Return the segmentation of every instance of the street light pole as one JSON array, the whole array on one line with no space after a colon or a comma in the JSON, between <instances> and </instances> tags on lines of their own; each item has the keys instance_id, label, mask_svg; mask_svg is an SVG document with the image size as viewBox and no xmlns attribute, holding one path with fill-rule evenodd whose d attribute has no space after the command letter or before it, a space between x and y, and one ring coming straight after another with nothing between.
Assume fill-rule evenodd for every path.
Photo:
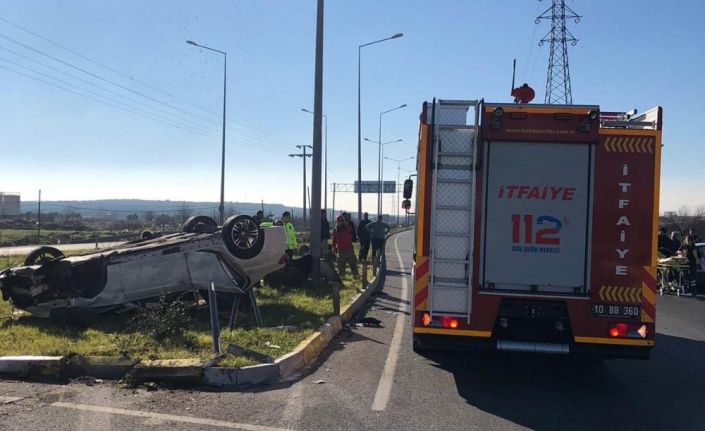
<instances>
[{"instance_id":1,"label":"street light pole","mask_svg":"<svg viewBox=\"0 0 705 431\"><path fill-rule=\"evenodd\" d=\"M225 160L226 121L226 100L227 78L227 54L226 52L204 46L197 43L191 40L186 40L188 44L208 50L223 54L224 58L224 73L223 96L223 111L222 140L221 163L221 182L220 197L219 212L220 224L224 225L224 182Z\"/></svg>"},{"instance_id":2,"label":"street light pole","mask_svg":"<svg viewBox=\"0 0 705 431\"><path fill-rule=\"evenodd\" d=\"M374 143L378 145L378 152L379 156L378 161L378 202L377 214L381 216L381 207L380 203L381 191L381 176L380 178L381 170L381 158L383 154L383 147L389 144L403 141L403 139L399 139L391 141L386 142L382 142L365 138L364 140L368 142Z\"/></svg>"},{"instance_id":3,"label":"street light pole","mask_svg":"<svg viewBox=\"0 0 705 431\"><path fill-rule=\"evenodd\" d=\"M383 156L383 145L380 145L378 151L378 215L382 215L383 178L383 162L382 164ZM408 105L404 104L397 107L381 112L379 115L378 143L381 143L382 139L382 119L383 115L396 110L406 107Z\"/></svg>"},{"instance_id":4,"label":"street light pole","mask_svg":"<svg viewBox=\"0 0 705 431\"><path fill-rule=\"evenodd\" d=\"M363 47L402 37L404 33L398 33L390 37L364 44L358 46L358 86L357 90L358 102L357 122L358 140L357 145L358 143L358 221L362 219L362 189L361 185L362 181L361 152L361 143L362 139L361 134L361 51Z\"/></svg>"},{"instance_id":5,"label":"street light pole","mask_svg":"<svg viewBox=\"0 0 705 431\"><path fill-rule=\"evenodd\" d=\"M327 157L328 153L327 144L327 114L322 114L324 122L324 128L325 132L324 133L324 203L323 208L327 210ZM301 108L301 111L313 114L315 113L305 108Z\"/></svg>"},{"instance_id":6,"label":"street light pole","mask_svg":"<svg viewBox=\"0 0 705 431\"><path fill-rule=\"evenodd\" d=\"M400 172L401 168L400 167L401 162L410 160L415 158L413 156L412 157L401 159L396 159L388 157L384 157L384 159L393 161L397 162L397 170L398 176L397 174L396 193L396 208L397 212L396 216L397 220L397 226L399 225L400 219L400 214L399 210L400 206L399 194Z\"/></svg>"}]
</instances>

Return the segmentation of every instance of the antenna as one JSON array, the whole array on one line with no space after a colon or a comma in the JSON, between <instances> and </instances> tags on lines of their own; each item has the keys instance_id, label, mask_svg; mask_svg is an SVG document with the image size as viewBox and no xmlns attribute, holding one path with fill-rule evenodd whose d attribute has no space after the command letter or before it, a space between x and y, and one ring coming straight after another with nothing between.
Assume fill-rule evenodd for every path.
<instances>
[{"instance_id":1,"label":"antenna","mask_svg":"<svg viewBox=\"0 0 705 431\"><path fill-rule=\"evenodd\" d=\"M544 104L572 104L572 96L568 58L567 43L570 42L573 47L579 42L566 27L566 19L574 19L577 24L582 17L573 11L570 7L566 6L564 0L552 0L552 5L535 19L535 23L539 24L541 20L551 20L551 30L539 41L539 47L550 41L550 52L547 77L545 99Z\"/></svg>"},{"instance_id":2,"label":"antenna","mask_svg":"<svg viewBox=\"0 0 705 431\"><path fill-rule=\"evenodd\" d=\"M510 94L512 93L515 87L515 81L516 63L516 59L514 59L513 62L513 67L512 82Z\"/></svg>"}]
</instances>

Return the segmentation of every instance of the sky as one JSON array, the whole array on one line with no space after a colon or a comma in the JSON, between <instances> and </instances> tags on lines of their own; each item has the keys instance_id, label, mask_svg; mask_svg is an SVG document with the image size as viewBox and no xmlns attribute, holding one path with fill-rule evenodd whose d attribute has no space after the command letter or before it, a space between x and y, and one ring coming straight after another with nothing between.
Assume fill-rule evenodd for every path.
<instances>
[{"instance_id":1,"label":"sky","mask_svg":"<svg viewBox=\"0 0 705 431\"><path fill-rule=\"evenodd\" d=\"M316 1L312 0L203 0L102 1L88 0L39 0L30 2L1 0L0 17L0 191L22 193L22 200L34 200L40 187L45 200L123 198L211 201L219 200L223 80L223 55L185 44L188 39L228 53L225 200L279 203L294 206L302 205L302 159L287 157L312 141L313 116L300 110L313 108ZM415 156L421 103L434 97L509 102L513 59L517 58L517 82L527 82L537 90L537 103L543 100L549 47L537 45L549 28L547 21L537 25L533 19L549 6L548 1L522 0L493 1L487 0L328 0L325 7L323 109L328 118L328 183L350 184L357 178L357 46L402 32L404 37L362 48L362 136L377 141L380 112L407 103L407 107L383 115L382 141L403 140L384 146L385 156L400 159ZM635 0L567 0L566 4L584 17L567 25L579 42L569 49L573 101L577 104L597 104L606 111L646 110L659 104L664 110L660 211L705 205L705 154L703 140L705 81L699 78L705 66L705 1L646 2ZM363 180L377 179L377 144L363 142ZM356 194L337 192L335 207L356 211ZM385 161L384 180L396 180L397 162ZM400 162L402 178L415 168L415 160ZM365 196L363 210L375 211L375 196ZM386 213L392 210L391 195L383 200Z\"/></svg>"}]
</instances>

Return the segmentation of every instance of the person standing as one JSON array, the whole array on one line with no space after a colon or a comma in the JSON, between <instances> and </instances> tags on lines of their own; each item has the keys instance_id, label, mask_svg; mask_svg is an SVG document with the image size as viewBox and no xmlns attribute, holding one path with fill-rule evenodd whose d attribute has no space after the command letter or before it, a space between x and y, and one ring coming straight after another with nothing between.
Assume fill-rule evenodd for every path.
<instances>
[{"instance_id":1,"label":"person standing","mask_svg":"<svg viewBox=\"0 0 705 431\"><path fill-rule=\"evenodd\" d=\"M689 289L694 298L697 294L696 276L697 274L697 263L700 257L695 244L695 236L687 235L681 248L685 253L688 260L689 280Z\"/></svg>"},{"instance_id":2,"label":"person standing","mask_svg":"<svg viewBox=\"0 0 705 431\"><path fill-rule=\"evenodd\" d=\"M255 217L255 221L258 226L261 225L262 222L264 222L264 214L262 210L258 210L256 213Z\"/></svg>"},{"instance_id":3,"label":"person standing","mask_svg":"<svg viewBox=\"0 0 705 431\"><path fill-rule=\"evenodd\" d=\"M320 233L321 241L321 257L325 258L328 256L329 250L330 228L325 209L321 209L321 220L320 224L321 234Z\"/></svg>"},{"instance_id":4,"label":"person standing","mask_svg":"<svg viewBox=\"0 0 705 431\"><path fill-rule=\"evenodd\" d=\"M351 215L349 212L344 212L343 215L350 228L352 235L352 242L354 243L358 241L355 224L352 220Z\"/></svg>"},{"instance_id":5,"label":"person standing","mask_svg":"<svg viewBox=\"0 0 705 431\"><path fill-rule=\"evenodd\" d=\"M661 227L659 230L658 241L657 246L658 250L665 254L671 251L672 246L671 245L671 241L667 235L667 231L665 227Z\"/></svg>"},{"instance_id":6,"label":"person standing","mask_svg":"<svg viewBox=\"0 0 705 431\"><path fill-rule=\"evenodd\" d=\"M358 277L357 263L352 244L352 234L350 226L343 215L339 215L336 219L336 225L333 236L333 251L338 253L337 265L338 267L338 275L342 278L345 272L346 264L349 266L354 277Z\"/></svg>"},{"instance_id":7,"label":"person standing","mask_svg":"<svg viewBox=\"0 0 705 431\"><path fill-rule=\"evenodd\" d=\"M675 231L674 230L671 234L670 238L671 246L671 250L675 255L679 249L680 249L682 245L680 240L679 237L679 233Z\"/></svg>"},{"instance_id":8,"label":"person standing","mask_svg":"<svg viewBox=\"0 0 705 431\"><path fill-rule=\"evenodd\" d=\"M363 218L358 224L357 234L360 244L359 261L366 261L369 249L370 243L370 233L366 230L367 225L371 223L369 216L367 212L363 213Z\"/></svg>"},{"instance_id":9,"label":"person standing","mask_svg":"<svg viewBox=\"0 0 705 431\"><path fill-rule=\"evenodd\" d=\"M386 235L390 230L390 228L387 224L383 222L383 218L380 214L377 218L377 221L371 223L367 225L366 229L370 233L372 249L372 255L373 259L377 259L377 251L381 252L383 248Z\"/></svg>"},{"instance_id":10,"label":"person standing","mask_svg":"<svg viewBox=\"0 0 705 431\"><path fill-rule=\"evenodd\" d=\"M295 229L291 221L291 215L289 211L285 211L282 215L282 219L283 225L285 229L287 241L286 249L286 253L289 258L292 258L296 251L298 246Z\"/></svg>"}]
</instances>

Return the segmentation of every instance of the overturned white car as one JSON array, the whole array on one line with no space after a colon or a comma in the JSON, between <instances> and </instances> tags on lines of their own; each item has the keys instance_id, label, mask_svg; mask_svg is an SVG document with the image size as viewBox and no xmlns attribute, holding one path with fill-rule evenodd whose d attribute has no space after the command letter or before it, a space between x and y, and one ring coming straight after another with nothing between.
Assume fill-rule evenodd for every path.
<instances>
[{"instance_id":1,"label":"overturned white car","mask_svg":"<svg viewBox=\"0 0 705 431\"><path fill-rule=\"evenodd\" d=\"M214 282L217 292L244 293L256 282L269 273L283 267L286 238L283 226L259 227L254 218L244 215L230 217L220 228L212 218L204 216L193 216L182 225L182 232L160 236L143 233L143 238L116 247L66 258L57 248L41 247L27 255L23 266L6 269L0 272L0 290L4 300L10 299L15 307L28 311L38 316L47 317L56 312L101 312L168 294L207 289Z\"/></svg>"}]
</instances>

